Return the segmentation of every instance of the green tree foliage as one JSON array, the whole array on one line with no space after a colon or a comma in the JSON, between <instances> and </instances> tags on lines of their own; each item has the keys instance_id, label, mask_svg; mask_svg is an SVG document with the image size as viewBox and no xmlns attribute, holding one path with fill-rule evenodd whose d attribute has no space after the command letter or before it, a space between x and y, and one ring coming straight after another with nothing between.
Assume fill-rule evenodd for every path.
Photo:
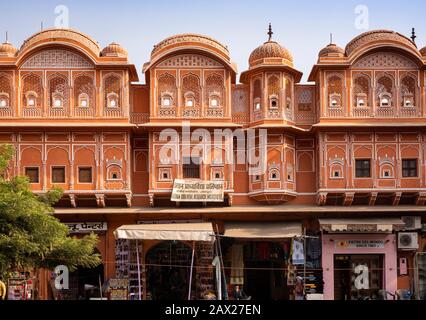
<instances>
[{"instance_id":1,"label":"green tree foliage","mask_svg":"<svg viewBox=\"0 0 426 320\"><path fill-rule=\"evenodd\" d=\"M2 176L11 162L14 152L13 146L7 145L0 145L0 275L7 276L8 272L33 268L47 268L51 269L60 264L64 264L73 272L78 266L87 267L95 267L101 263L100 256L94 252L98 239L94 233L80 239L68 236L68 228L52 215L53 211L52 205L62 197L62 190L55 188L43 195L37 195L32 192L27 177L19 176L7 180Z\"/></svg>"}]
</instances>

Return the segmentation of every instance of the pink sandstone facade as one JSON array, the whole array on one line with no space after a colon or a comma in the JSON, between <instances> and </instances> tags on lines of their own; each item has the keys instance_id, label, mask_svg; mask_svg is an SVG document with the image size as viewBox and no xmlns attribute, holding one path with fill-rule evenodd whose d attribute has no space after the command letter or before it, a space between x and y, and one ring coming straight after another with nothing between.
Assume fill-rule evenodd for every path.
<instances>
[{"instance_id":1,"label":"pink sandstone facade","mask_svg":"<svg viewBox=\"0 0 426 320\"><path fill-rule=\"evenodd\" d=\"M359 290L334 266L347 261L369 266L378 260L380 281L368 285L368 294L375 297L379 288L393 293L398 289L407 289L419 295L424 294L426 284L416 275L419 253L425 251L426 195L426 48L421 49L410 39L396 32L385 30L371 31L360 35L348 43L344 50L333 43L322 49L308 79L310 84L300 84L302 73L297 70L291 52L270 38L249 55L249 69L242 72L237 82L237 69L226 46L207 36L192 34L175 35L155 44L149 60L144 66L145 84L140 84L135 67L128 60L126 50L114 42L101 50L96 41L77 31L65 29L51 29L41 31L27 39L18 50L9 43L0 44L0 142L14 145L16 153L7 175L29 175L34 192L42 193L57 185L64 189L64 197L57 205L55 215L68 224L102 222L108 227L99 232L98 248L104 262L100 272L104 280L119 277L132 278L125 262L120 260L120 247L133 244L120 244L112 232L123 225L158 222L211 222L220 234L226 233L228 223L244 223L261 228L263 223L298 224L303 233L320 240L320 259L307 268L317 279L312 292L324 294L325 299L358 298ZM290 278L292 240L284 234L271 239L266 232L255 237L224 241L223 253L228 287L236 283L231 275L233 246L244 247L244 285L247 292L256 297L255 287L268 299L292 299L292 284ZM215 146L207 143L216 130L267 130L263 173L249 175L249 165L224 161L229 146L233 160L247 149L239 149L238 138L223 137ZM221 203L177 203L170 201L174 180L187 178L223 182L224 198ZM211 259L215 254L213 245L198 243L197 247L194 298L201 298L204 293L215 288ZM148 240L138 247L142 258L147 265L161 264L160 255L168 249L169 243ZM374 240L378 238L384 241L377 250L362 246L344 250L334 248L330 239ZM411 250L402 250L397 237L404 229L418 240ZM143 269L142 286L143 299L154 297L149 274L155 269ZM201 143L200 164L185 166L182 159ZM40 280L39 299L52 298L47 270ZM191 133L204 128L202 137L193 134L189 142L183 139L184 125L189 122ZM249 271L257 268L282 269L282 275L259 272L259 279ZM347 292L337 294L336 276L349 282ZM401 218L407 216L420 223L412 230L401 224ZM170 128L177 133L174 139L162 140L161 133ZM161 151L170 148L167 153L176 163L165 161ZM187 257L175 255L175 264L187 263ZM408 272L400 272L404 257L408 264ZM340 219L341 229L327 219ZM191 247L190 243L179 249L183 252ZM298 274L304 269L299 265L294 265ZM305 259L316 255L313 248ZM259 149L259 137L253 149ZM136 251L127 247L127 253Z\"/></svg>"}]
</instances>

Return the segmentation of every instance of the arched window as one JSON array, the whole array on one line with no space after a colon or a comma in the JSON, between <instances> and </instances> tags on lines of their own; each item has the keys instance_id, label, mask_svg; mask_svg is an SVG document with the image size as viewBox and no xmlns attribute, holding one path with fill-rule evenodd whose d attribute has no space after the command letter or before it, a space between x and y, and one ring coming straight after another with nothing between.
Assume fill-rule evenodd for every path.
<instances>
[{"instance_id":1,"label":"arched window","mask_svg":"<svg viewBox=\"0 0 426 320\"><path fill-rule=\"evenodd\" d=\"M272 109L278 109L279 107L279 96L280 90L279 79L277 76L273 75L268 78L268 90L269 108Z\"/></svg>"},{"instance_id":2,"label":"arched window","mask_svg":"<svg viewBox=\"0 0 426 320\"><path fill-rule=\"evenodd\" d=\"M66 76L59 74L53 74L49 79L49 106L56 108L62 108L68 106L69 96L69 91L68 80Z\"/></svg>"},{"instance_id":3,"label":"arched window","mask_svg":"<svg viewBox=\"0 0 426 320\"><path fill-rule=\"evenodd\" d=\"M12 79L8 76L5 74L1 74L0 72L0 108L6 108L11 106L12 102Z\"/></svg>"},{"instance_id":4,"label":"arched window","mask_svg":"<svg viewBox=\"0 0 426 320\"><path fill-rule=\"evenodd\" d=\"M270 169L269 172L269 180L273 181L280 180L280 173L278 169L274 168L275 169Z\"/></svg>"},{"instance_id":5,"label":"arched window","mask_svg":"<svg viewBox=\"0 0 426 320\"><path fill-rule=\"evenodd\" d=\"M393 79L389 76L388 75L384 75L380 77L379 77L377 81L376 88L376 94L377 106L380 107L392 107L393 105L393 97L394 97L393 93L394 83Z\"/></svg>"},{"instance_id":6,"label":"arched window","mask_svg":"<svg viewBox=\"0 0 426 320\"><path fill-rule=\"evenodd\" d=\"M42 81L41 77L35 74L29 74L23 78L22 82L24 82L22 86L23 90L22 100L23 106L31 108L38 107L42 105L43 88Z\"/></svg>"},{"instance_id":7,"label":"arched window","mask_svg":"<svg viewBox=\"0 0 426 320\"><path fill-rule=\"evenodd\" d=\"M187 92L185 95L185 107L190 107L188 108L195 107L195 94L192 92Z\"/></svg>"},{"instance_id":8,"label":"arched window","mask_svg":"<svg viewBox=\"0 0 426 320\"><path fill-rule=\"evenodd\" d=\"M261 110L262 108L262 101L261 103L262 93L261 81L260 79L256 79L253 84L253 99L254 105L253 107L255 111Z\"/></svg>"},{"instance_id":9,"label":"arched window","mask_svg":"<svg viewBox=\"0 0 426 320\"><path fill-rule=\"evenodd\" d=\"M93 83L93 78L87 75L80 75L75 78L74 83L74 99L77 107L81 107L86 108L92 107L95 105L95 101L94 97L95 95L94 90L95 92L95 87Z\"/></svg>"},{"instance_id":10,"label":"arched window","mask_svg":"<svg viewBox=\"0 0 426 320\"><path fill-rule=\"evenodd\" d=\"M189 75L185 75L182 79L182 88L181 86L182 94L182 98L184 102L185 100L185 107L187 102L186 97L187 95L191 97L190 100L192 100L192 107L199 107L200 105L200 100L201 88L200 84L199 79L196 75L192 74L187 74Z\"/></svg>"},{"instance_id":11,"label":"arched window","mask_svg":"<svg viewBox=\"0 0 426 320\"><path fill-rule=\"evenodd\" d=\"M112 165L108 167L108 172L107 174L108 180L121 180L121 169L119 166L115 165Z\"/></svg>"},{"instance_id":12,"label":"arched window","mask_svg":"<svg viewBox=\"0 0 426 320\"><path fill-rule=\"evenodd\" d=\"M209 107L221 107L224 95L224 82L222 76L218 74L215 73L213 74L208 75L205 81L206 101L208 101L209 105Z\"/></svg>"},{"instance_id":13,"label":"arched window","mask_svg":"<svg viewBox=\"0 0 426 320\"><path fill-rule=\"evenodd\" d=\"M328 78L327 84L328 102L328 106L331 108L340 108L342 107L343 87L343 82L342 78L336 75L333 75Z\"/></svg>"},{"instance_id":14,"label":"arched window","mask_svg":"<svg viewBox=\"0 0 426 320\"><path fill-rule=\"evenodd\" d=\"M368 77L364 75L360 75L355 77L354 82L354 86L353 91L354 95L353 98L353 102L355 107L369 107L370 105L369 99L370 95L370 81Z\"/></svg>"},{"instance_id":15,"label":"arched window","mask_svg":"<svg viewBox=\"0 0 426 320\"><path fill-rule=\"evenodd\" d=\"M122 95L121 84L121 79L118 75L114 74L110 74L105 77L104 82L105 105L106 107L115 108L119 108L120 106L120 100Z\"/></svg>"},{"instance_id":16,"label":"arched window","mask_svg":"<svg viewBox=\"0 0 426 320\"><path fill-rule=\"evenodd\" d=\"M401 102L401 106L404 107L415 107L417 102L416 95L416 80L411 76L406 75L408 76L403 77L401 81L400 92Z\"/></svg>"},{"instance_id":17,"label":"arched window","mask_svg":"<svg viewBox=\"0 0 426 320\"><path fill-rule=\"evenodd\" d=\"M176 81L175 77L168 73L167 73L160 75L157 81L158 83L158 104L162 107L170 107L175 106L175 99L177 96L177 92Z\"/></svg>"}]
</instances>

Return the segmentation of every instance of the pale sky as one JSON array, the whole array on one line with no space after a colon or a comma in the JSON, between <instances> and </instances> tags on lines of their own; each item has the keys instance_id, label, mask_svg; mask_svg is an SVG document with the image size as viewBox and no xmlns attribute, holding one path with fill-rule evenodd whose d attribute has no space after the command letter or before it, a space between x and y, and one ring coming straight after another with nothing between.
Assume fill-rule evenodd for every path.
<instances>
[{"instance_id":1,"label":"pale sky","mask_svg":"<svg viewBox=\"0 0 426 320\"><path fill-rule=\"evenodd\" d=\"M91 36L103 47L115 40L128 50L130 62L136 65L141 82L145 81L141 71L143 63L148 61L154 44L171 35L182 33L198 33L210 36L228 46L233 61L237 63L239 73L247 69L249 56L252 50L267 40L267 25L271 21L274 34L273 39L291 51L295 60L295 67L304 73L302 81L304 83L312 67L316 63L319 50L329 43L330 33L333 33L334 42L343 48L354 37L363 32L374 29L392 29L410 37L412 27L416 27L417 37L416 41L419 48L426 46L426 24L424 18L426 3L419 0L407 1L337 0L309 1L305 0L290 1L284 0L234 0L153 0L149 1L123 0L118 1L80 0L69 1L65 0L30 1L18 0L1 0L0 35L8 31L10 42L19 47L25 39L40 30L41 20L45 28L53 27L55 22L55 6L64 5L69 8L69 26ZM369 20L369 29L358 29L355 22L358 16L355 12L355 8L360 5L364 5L368 8Z\"/></svg>"}]
</instances>

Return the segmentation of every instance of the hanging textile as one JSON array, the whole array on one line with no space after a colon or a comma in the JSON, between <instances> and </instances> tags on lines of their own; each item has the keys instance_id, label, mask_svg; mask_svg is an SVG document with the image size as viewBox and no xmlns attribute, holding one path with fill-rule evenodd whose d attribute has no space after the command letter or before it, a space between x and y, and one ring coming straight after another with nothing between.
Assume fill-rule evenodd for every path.
<instances>
[{"instance_id":1,"label":"hanging textile","mask_svg":"<svg viewBox=\"0 0 426 320\"><path fill-rule=\"evenodd\" d=\"M243 245L239 245L235 244L231 246L231 278L230 283L235 285L237 284L241 285L244 284L244 270L243 249Z\"/></svg>"},{"instance_id":2,"label":"hanging textile","mask_svg":"<svg viewBox=\"0 0 426 320\"><path fill-rule=\"evenodd\" d=\"M222 300L222 285L221 268L221 264L219 256L217 256L213 259L212 264L215 268L216 285L217 289L217 300Z\"/></svg>"},{"instance_id":3,"label":"hanging textile","mask_svg":"<svg viewBox=\"0 0 426 320\"><path fill-rule=\"evenodd\" d=\"M295 265L300 265L305 263L304 250L303 241L298 239L293 239L292 248L292 263Z\"/></svg>"}]
</instances>

